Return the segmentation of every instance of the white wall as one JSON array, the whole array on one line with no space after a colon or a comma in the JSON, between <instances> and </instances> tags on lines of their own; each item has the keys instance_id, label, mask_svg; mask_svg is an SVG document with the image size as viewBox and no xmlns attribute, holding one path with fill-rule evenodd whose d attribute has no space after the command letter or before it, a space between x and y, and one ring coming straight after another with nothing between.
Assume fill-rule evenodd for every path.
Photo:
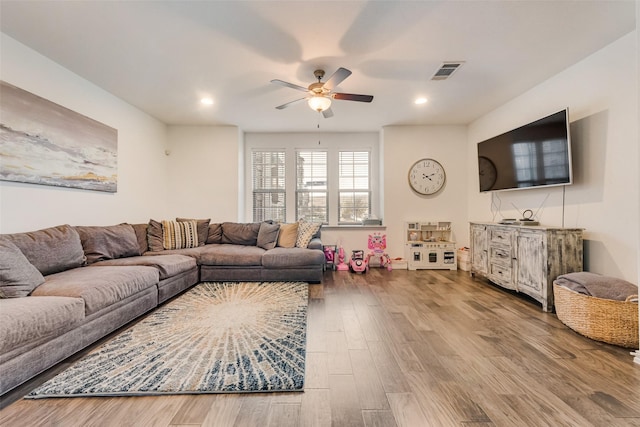
<instances>
[{"instance_id":1,"label":"white wall","mask_svg":"<svg viewBox=\"0 0 640 427\"><path fill-rule=\"evenodd\" d=\"M554 226L580 227L585 229L585 270L622 278L637 283L638 275L638 225L640 220L637 185L638 181L638 98L637 37L635 32L622 38L472 123L468 129L468 150L467 165L470 172L467 183L469 220L498 220L502 217L520 218L520 214L513 205L521 211L526 209L539 210L538 218L541 225ZM567 187L563 206L563 187L482 194L478 192L476 143L567 107L569 108L573 151L574 184Z\"/></svg>"},{"instance_id":2,"label":"white wall","mask_svg":"<svg viewBox=\"0 0 640 427\"><path fill-rule=\"evenodd\" d=\"M166 172L167 160L163 153L165 142L165 128L163 124L6 35L1 33L0 79L114 128L118 130L118 193L110 193L0 181L0 233L28 231L66 223L74 225L107 225L122 222L145 222L153 215L165 215L164 189L167 183Z\"/></svg>"},{"instance_id":3,"label":"white wall","mask_svg":"<svg viewBox=\"0 0 640 427\"><path fill-rule=\"evenodd\" d=\"M211 218L213 222L239 221L239 175L238 171L241 142L241 137L236 126L168 126L167 131L169 167L167 200L169 204L169 217Z\"/></svg>"},{"instance_id":4,"label":"white wall","mask_svg":"<svg viewBox=\"0 0 640 427\"><path fill-rule=\"evenodd\" d=\"M452 221L453 238L459 247L469 245L469 226L467 220L467 183L468 179L467 160L467 126L388 126L383 129L384 198L385 223L387 227L387 250L391 257L404 257L405 232L404 221ZM421 196L412 191L408 183L408 172L413 163L423 158L432 158L441 163L446 172L446 184L440 192L430 196Z\"/></svg>"}]
</instances>

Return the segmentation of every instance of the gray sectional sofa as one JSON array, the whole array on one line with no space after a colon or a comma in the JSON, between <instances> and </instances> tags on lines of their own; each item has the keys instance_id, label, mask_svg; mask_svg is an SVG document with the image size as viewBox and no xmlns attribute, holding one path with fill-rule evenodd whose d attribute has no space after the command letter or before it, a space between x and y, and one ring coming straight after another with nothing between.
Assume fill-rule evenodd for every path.
<instances>
[{"instance_id":1,"label":"gray sectional sofa","mask_svg":"<svg viewBox=\"0 0 640 427\"><path fill-rule=\"evenodd\" d=\"M204 281L294 281L321 282L325 261L318 229L308 229L302 241L297 233L291 241L291 229L302 230L301 224L287 224L287 233L280 233L281 225L268 223L232 223L210 224L208 220L182 220L197 230L192 237L197 246L168 250L162 223L152 220L147 224L123 224L112 226L60 226L32 232L0 235L0 396L199 282Z\"/></svg>"}]
</instances>

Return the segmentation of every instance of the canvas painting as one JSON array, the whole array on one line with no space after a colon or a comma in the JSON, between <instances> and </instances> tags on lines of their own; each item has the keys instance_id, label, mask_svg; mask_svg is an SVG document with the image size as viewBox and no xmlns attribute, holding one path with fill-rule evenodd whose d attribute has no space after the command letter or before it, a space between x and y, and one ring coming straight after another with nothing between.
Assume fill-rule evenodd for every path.
<instances>
[{"instance_id":1,"label":"canvas painting","mask_svg":"<svg viewBox=\"0 0 640 427\"><path fill-rule=\"evenodd\" d=\"M117 130L66 108L2 81L0 85L0 180L112 192L117 192Z\"/></svg>"}]
</instances>

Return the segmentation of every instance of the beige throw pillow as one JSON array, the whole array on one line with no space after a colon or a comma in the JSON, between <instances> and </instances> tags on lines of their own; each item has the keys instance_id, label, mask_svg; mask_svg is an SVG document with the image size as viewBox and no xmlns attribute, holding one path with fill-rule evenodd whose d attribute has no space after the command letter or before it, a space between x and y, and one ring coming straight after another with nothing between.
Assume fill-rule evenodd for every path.
<instances>
[{"instance_id":1,"label":"beige throw pillow","mask_svg":"<svg viewBox=\"0 0 640 427\"><path fill-rule=\"evenodd\" d=\"M296 246L297 237L298 231L298 223L292 223L290 224L281 224L279 233L278 237L277 246L288 248L292 248Z\"/></svg>"},{"instance_id":2,"label":"beige throw pillow","mask_svg":"<svg viewBox=\"0 0 640 427\"><path fill-rule=\"evenodd\" d=\"M162 223L163 248L167 250L173 249L194 248L198 246L198 236L197 221L171 221L163 220Z\"/></svg>"}]
</instances>

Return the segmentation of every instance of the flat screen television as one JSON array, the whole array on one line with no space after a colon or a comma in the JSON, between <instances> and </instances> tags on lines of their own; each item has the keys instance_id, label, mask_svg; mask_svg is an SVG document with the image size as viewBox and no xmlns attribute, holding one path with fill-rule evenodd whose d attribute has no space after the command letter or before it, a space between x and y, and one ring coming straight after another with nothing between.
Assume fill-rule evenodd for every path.
<instances>
[{"instance_id":1,"label":"flat screen television","mask_svg":"<svg viewBox=\"0 0 640 427\"><path fill-rule=\"evenodd\" d=\"M547 186L566 185L572 183L571 146L568 115L568 108L510 131L478 143L479 188L480 192L532 188Z\"/></svg>"}]
</instances>

